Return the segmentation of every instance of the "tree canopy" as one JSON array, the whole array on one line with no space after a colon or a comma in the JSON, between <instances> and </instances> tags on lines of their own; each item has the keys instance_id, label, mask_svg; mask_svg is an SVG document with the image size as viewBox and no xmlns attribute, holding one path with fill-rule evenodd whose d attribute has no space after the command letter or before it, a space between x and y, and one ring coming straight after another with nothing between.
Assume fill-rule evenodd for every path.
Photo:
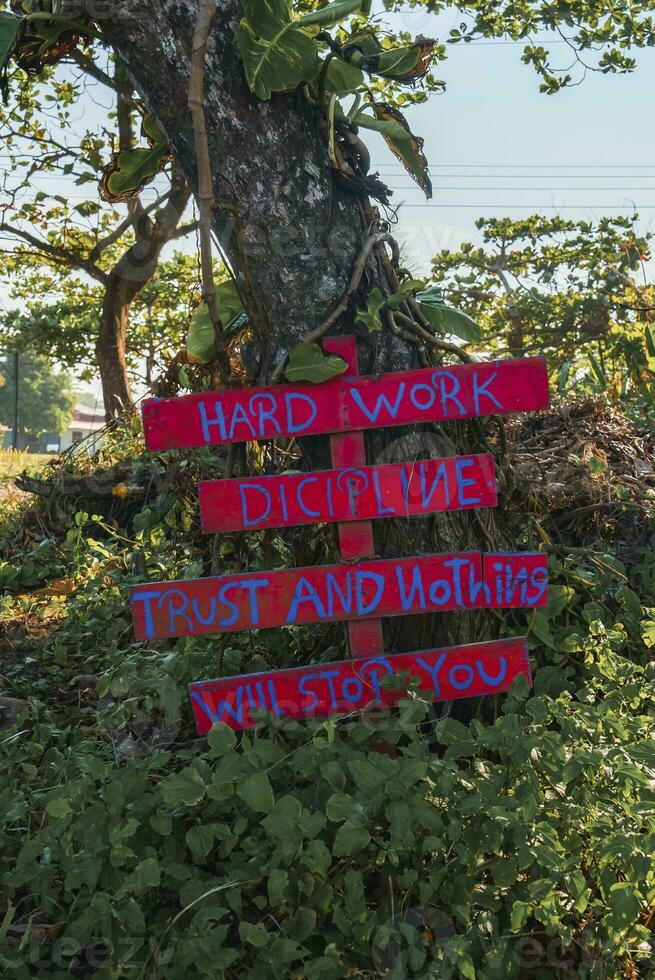
<instances>
[{"instance_id":1,"label":"tree canopy","mask_svg":"<svg viewBox=\"0 0 655 980\"><path fill-rule=\"evenodd\" d=\"M479 324L482 346L498 356L546 354L559 394L605 392L648 421L653 420L655 364L655 288L646 268L651 256L651 234L639 235L635 229L638 216L603 218L596 222L534 216L522 220L480 219L476 224L484 237L482 247L464 242L458 250L440 252L433 261L433 271L445 299L469 314Z\"/></svg>"},{"instance_id":2,"label":"tree canopy","mask_svg":"<svg viewBox=\"0 0 655 980\"><path fill-rule=\"evenodd\" d=\"M70 375L53 369L45 359L28 354L21 354L18 361L19 448L23 448L43 433L62 434L72 418L72 411L75 399ZM0 373L3 383L0 387L0 423L13 430L16 381L14 370L15 364L13 356L7 353L0 363Z\"/></svg>"}]
</instances>

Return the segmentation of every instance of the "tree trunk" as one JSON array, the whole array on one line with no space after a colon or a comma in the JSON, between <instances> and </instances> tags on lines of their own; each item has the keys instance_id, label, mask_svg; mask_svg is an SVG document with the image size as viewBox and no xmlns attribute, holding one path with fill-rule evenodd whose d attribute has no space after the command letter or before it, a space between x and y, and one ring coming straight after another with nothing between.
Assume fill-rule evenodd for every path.
<instances>
[{"instance_id":1,"label":"tree trunk","mask_svg":"<svg viewBox=\"0 0 655 980\"><path fill-rule=\"evenodd\" d=\"M96 343L96 357L100 372L106 417L107 421L126 410L132 403L132 396L127 372L126 353L126 340L130 306L136 294L132 295L131 284L122 279L114 271L111 275L104 297L98 337Z\"/></svg>"},{"instance_id":2,"label":"tree trunk","mask_svg":"<svg viewBox=\"0 0 655 980\"><path fill-rule=\"evenodd\" d=\"M220 1L209 44L205 86L208 141L214 176L215 207L213 227L235 269L244 303L254 327L259 356L251 371L253 380L267 381L276 363L312 329L321 323L343 295L367 231L358 199L334 183L325 143L320 134L318 113L299 92L262 101L249 94L234 34L244 8L243 0ZM98 23L129 69L135 88L167 136L176 159L194 190L198 188L191 118L187 106L191 49L197 11L196 0L116 0ZM377 366L399 368L415 364L415 352L392 337L383 337Z\"/></svg>"},{"instance_id":3,"label":"tree trunk","mask_svg":"<svg viewBox=\"0 0 655 980\"><path fill-rule=\"evenodd\" d=\"M205 108L209 150L213 166L215 202L213 227L236 273L244 304L251 321L259 356L247 364L252 382L266 383L288 351L325 320L346 292L355 262L369 233L370 222L359 199L335 182L317 110L299 92L261 101L249 93L234 34L244 10L244 0L220 0L208 48L205 88ZM138 92L168 138L176 160L196 192L197 180L192 124L187 104L191 50L197 11L196 0L115 0L101 21L105 35L123 60ZM443 514L427 521L377 521L376 546L379 554L399 555L488 546L494 528L492 516ZM397 430L381 430L367 436L369 462L450 454L467 446L468 451L483 450L485 438L464 423L440 427L439 433L413 431L409 447ZM370 338L364 327L354 324L353 306L331 332L357 332L362 370L369 373L420 367L417 346L386 330ZM386 629L390 649L441 642L456 642L484 634L476 615L452 617L433 617L416 624L404 620L400 639L393 623ZM363 281L361 299L373 283L383 283L384 275L373 256Z\"/></svg>"},{"instance_id":4,"label":"tree trunk","mask_svg":"<svg viewBox=\"0 0 655 980\"><path fill-rule=\"evenodd\" d=\"M108 421L128 408L133 403L127 371L126 347L130 308L135 298L155 274L162 249L174 236L180 219L190 197L190 188L177 168L173 171L171 194L167 204L154 215L136 213L133 226L136 240L111 271L104 295L99 334L96 344L96 355L101 377L106 417Z\"/></svg>"}]
</instances>

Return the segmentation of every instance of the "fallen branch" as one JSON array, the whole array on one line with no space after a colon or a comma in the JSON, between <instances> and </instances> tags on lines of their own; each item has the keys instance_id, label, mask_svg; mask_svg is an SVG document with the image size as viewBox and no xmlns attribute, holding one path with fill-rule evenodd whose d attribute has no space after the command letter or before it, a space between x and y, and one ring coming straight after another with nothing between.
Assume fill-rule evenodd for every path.
<instances>
[{"instance_id":1,"label":"fallen branch","mask_svg":"<svg viewBox=\"0 0 655 980\"><path fill-rule=\"evenodd\" d=\"M16 487L23 492L42 497L48 497L54 494L67 497L115 498L133 501L145 499L149 494L156 491L151 470L145 469L141 472L133 472L129 463L98 475L49 479L42 479L23 473L14 480Z\"/></svg>"}]
</instances>

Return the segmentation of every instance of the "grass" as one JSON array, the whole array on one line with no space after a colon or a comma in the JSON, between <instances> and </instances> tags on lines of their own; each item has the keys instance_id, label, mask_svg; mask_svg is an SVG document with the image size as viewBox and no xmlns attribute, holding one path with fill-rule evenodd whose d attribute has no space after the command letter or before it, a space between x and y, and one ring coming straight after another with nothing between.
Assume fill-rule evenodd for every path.
<instances>
[{"instance_id":1,"label":"grass","mask_svg":"<svg viewBox=\"0 0 655 980\"><path fill-rule=\"evenodd\" d=\"M30 475L38 475L43 469L47 462L54 458L50 455L29 453L21 451L7 450L2 449L0 453L0 486L4 487L18 475L26 471Z\"/></svg>"}]
</instances>

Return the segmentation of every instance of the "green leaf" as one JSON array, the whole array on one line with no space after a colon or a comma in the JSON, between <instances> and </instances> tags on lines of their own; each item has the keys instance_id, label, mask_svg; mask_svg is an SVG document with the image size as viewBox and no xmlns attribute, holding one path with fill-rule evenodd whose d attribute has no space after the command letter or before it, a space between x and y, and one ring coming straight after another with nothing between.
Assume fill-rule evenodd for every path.
<instances>
[{"instance_id":1,"label":"green leaf","mask_svg":"<svg viewBox=\"0 0 655 980\"><path fill-rule=\"evenodd\" d=\"M180 772L171 774L161 782L160 788L165 802L170 805L178 805L183 804L191 807L201 801L205 793L204 783L197 771L190 766Z\"/></svg>"},{"instance_id":2,"label":"green leaf","mask_svg":"<svg viewBox=\"0 0 655 980\"><path fill-rule=\"evenodd\" d=\"M360 69L350 64L339 59L332 59L327 67L325 88L328 95L335 94L341 96L356 92L364 82L364 75Z\"/></svg>"},{"instance_id":3,"label":"green leaf","mask_svg":"<svg viewBox=\"0 0 655 980\"><path fill-rule=\"evenodd\" d=\"M385 103L374 103L375 118L364 112L359 112L354 121L362 127L381 133L390 149L405 167L409 174L420 186L429 200L432 196L432 186L429 174L428 163L423 151L424 139L413 134L404 116L394 107Z\"/></svg>"},{"instance_id":4,"label":"green leaf","mask_svg":"<svg viewBox=\"0 0 655 980\"><path fill-rule=\"evenodd\" d=\"M349 856L362 850L369 844L370 836L366 829L350 821L346 821L339 829L336 834L333 849L334 856L339 857Z\"/></svg>"},{"instance_id":5,"label":"green leaf","mask_svg":"<svg viewBox=\"0 0 655 980\"><path fill-rule=\"evenodd\" d=\"M442 335L452 334L467 342L473 343L481 341L482 333L480 327L473 319L463 312L445 304L427 303L421 302L421 294L418 295L421 311L436 332Z\"/></svg>"},{"instance_id":6,"label":"green leaf","mask_svg":"<svg viewBox=\"0 0 655 980\"><path fill-rule=\"evenodd\" d=\"M302 812L302 804L294 797L287 795L277 800L273 811L262 820L262 825L271 836L283 841L294 837L297 833L300 826L300 820Z\"/></svg>"},{"instance_id":7,"label":"green leaf","mask_svg":"<svg viewBox=\"0 0 655 980\"><path fill-rule=\"evenodd\" d=\"M252 775L243 780L237 787L237 795L255 811L268 813L273 809L274 803L274 796L270 780L266 774L260 772Z\"/></svg>"},{"instance_id":8,"label":"green leaf","mask_svg":"<svg viewBox=\"0 0 655 980\"><path fill-rule=\"evenodd\" d=\"M170 151L165 137L151 116L145 116L142 125L142 134L148 143L148 147L137 147L122 151L114 155L108 166L104 169L100 183L100 192L103 199L110 202L119 202L128 200L133 197L159 173L170 159Z\"/></svg>"},{"instance_id":9,"label":"green leaf","mask_svg":"<svg viewBox=\"0 0 655 980\"><path fill-rule=\"evenodd\" d=\"M105 199L114 202L123 201L134 196L162 170L167 152L167 145L158 145L151 148L136 148L120 152L112 166L112 171L105 184L106 190Z\"/></svg>"},{"instance_id":10,"label":"green leaf","mask_svg":"<svg viewBox=\"0 0 655 980\"><path fill-rule=\"evenodd\" d=\"M307 846L303 856L303 863L314 873L324 877L331 865L332 861L331 855L325 844L322 840L311 840Z\"/></svg>"},{"instance_id":11,"label":"green leaf","mask_svg":"<svg viewBox=\"0 0 655 980\"><path fill-rule=\"evenodd\" d=\"M567 360L561 366L558 377L558 393L562 396L565 392L571 368L571 362Z\"/></svg>"},{"instance_id":12,"label":"green leaf","mask_svg":"<svg viewBox=\"0 0 655 980\"><path fill-rule=\"evenodd\" d=\"M304 26L314 25L319 26L323 29L331 27L337 24L342 20L360 10L362 4L362 0L335 0L335 2L329 4L317 10L309 12L298 19L297 23Z\"/></svg>"},{"instance_id":13,"label":"green leaf","mask_svg":"<svg viewBox=\"0 0 655 980\"><path fill-rule=\"evenodd\" d=\"M327 800L326 807L326 814L329 820L335 822L339 822L347 819L352 816L354 806L355 802L350 795L341 793L335 793Z\"/></svg>"},{"instance_id":14,"label":"green leaf","mask_svg":"<svg viewBox=\"0 0 655 980\"><path fill-rule=\"evenodd\" d=\"M655 358L655 333L651 324L647 324L645 328L645 340L646 350L649 357Z\"/></svg>"},{"instance_id":15,"label":"green leaf","mask_svg":"<svg viewBox=\"0 0 655 980\"><path fill-rule=\"evenodd\" d=\"M309 938L315 931L316 927L317 914L315 910L303 907L299 907L287 925L286 930L289 936L298 942L303 942Z\"/></svg>"},{"instance_id":16,"label":"green leaf","mask_svg":"<svg viewBox=\"0 0 655 980\"><path fill-rule=\"evenodd\" d=\"M344 45L344 55L355 63L364 63L364 59L369 59L374 57L380 53L383 49L379 38L375 30L369 26L352 34Z\"/></svg>"},{"instance_id":17,"label":"green leaf","mask_svg":"<svg viewBox=\"0 0 655 980\"><path fill-rule=\"evenodd\" d=\"M611 919L614 927L617 931L626 929L634 924L640 914L642 903L640 896L634 885L628 882L619 882L611 885L608 901L608 905L612 913Z\"/></svg>"},{"instance_id":18,"label":"green leaf","mask_svg":"<svg viewBox=\"0 0 655 980\"><path fill-rule=\"evenodd\" d=\"M267 889L269 902L272 908L277 908L281 903L284 892L288 884L289 876L286 870L277 868L271 871L268 880Z\"/></svg>"},{"instance_id":19,"label":"green leaf","mask_svg":"<svg viewBox=\"0 0 655 980\"><path fill-rule=\"evenodd\" d=\"M359 309L357 315L357 320L363 323L367 328L370 333L383 330L383 323L380 314L387 301L381 290L377 286L368 294L367 301L367 306L365 310Z\"/></svg>"},{"instance_id":20,"label":"green leaf","mask_svg":"<svg viewBox=\"0 0 655 980\"><path fill-rule=\"evenodd\" d=\"M136 867L131 876L133 889L136 891L143 891L149 888L159 887L161 881L161 877L159 865L155 858L147 858Z\"/></svg>"},{"instance_id":21,"label":"green leaf","mask_svg":"<svg viewBox=\"0 0 655 980\"><path fill-rule=\"evenodd\" d=\"M308 952L301 947L296 943L289 939L278 937L274 942L271 951L271 962L273 970L273 976L277 977L290 976L292 971L285 969L285 965L299 959Z\"/></svg>"},{"instance_id":22,"label":"green leaf","mask_svg":"<svg viewBox=\"0 0 655 980\"><path fill-rule=\"evenodd\" d=\"M512 907L511 914L511 928L513 933L520 933L527 919L530 909L530 905L523 901L515 901Z\"/></svg>"},{"instance_id":23,"label":"green leaf","mask_svg":"<svg viewBox=\"0 0 655 980\"><path fill-rule=\"evenodd\" d=\"M600 364L596 358L591 352L587 352L587 357L591 366L592 371L596 378L600 386L604 389L607 387L608 380L606 375Z\"/></svg>"},{"instance_id":24,"label":"green leaf","mask_svg":"<svg viewBox=\"0 0 655 980\"><path fill-rule=\"evenodd\" d=\"M364 759L357 759L348 763L348 767L360 792L366 795L372 793L386 783L387 778L381 768Z\"/></svg>"},{"instance_id":25,"label":"green leaf","mask_svg":"<svg viewBox=\"0 0 655 980\"><path fill-rule=\"evenodd\" d=\"M421 290L417 297L420 302L427 305L433 305L440 306L444 304L443 295L443 291L441 287L435 283Z\"/></svg>"},{"instance_id":26,"label":"green leaf","mask_svg":"<svg viewBox=\"0 0 655 980\"><path fill-rule=\"evenodd\" d=\"M215 355L215 338L214 329L206 303L201 303L193 313L186 341L186 349L190 360L194 363L206 364L211 362ZM216 285L216 300L223 325L226 340L230 341L248 322L241 319L244 315L243 306L233 279L228 279Z\"/></svg>"},{"instance_id":27,"label":"green leaf","mask_svg":"<svg viewBox=\"0 0 655 980\"><path fill-rule=\"evenodd\" d=\"M244 17L240 23L237 40L250 90L261 99L270 99L272 93L293 90L303 83L315 81L321 69L321 61L318 54L318 46L309 33L296 21L292 21L292 8L289 0L248 0Z\"/></svg>"},{"instance_id":28,"label":"green leaf","mask_svg":"<svg viewBox=\"0 0 655 980\"><path fill-rule=\"evenodd\" d=\"M268 944L270 935L265 926L261 923L253 924L243 921L239 925L239 934L244 943L248 943L256 948L262 948Z\"/></svg>"},{"instance_id":29,"label":"green leaf","mask_svg":"<svg viewBox=\"0 0 655 980\"><path fill-rule=\"evenodd\" d=\"M0 14L0 88L6 101L7 96L5 72L14 49L23 29L23 18L17 17L10 13L2 11Z\"/></svg>"},{"instance_id":30,"label":"green leaf","mask_svg":"<svg viewBox=\"0 0 655 980\"><path fill-rule=\"evenodd\" d=\"M567 888L574 900L574 908L580 913L584 912L587 906L590 893L584 874L580 870L576 870L566 877Z\"/></svg>"},{"instance_id":31,"label":"green leaf","mask_svg":"<svg viewBox=\"0 0 655 980\"><path fill-rule=\"evenodd\" d=\"M208 745L212 753L217 756L221 756L234 749L236 742L236 735L233 729L223 722L220 722L213 725L207 736Z\"/></svg>"},{"instance_id":32,"label":"green leaf","mask_svg":"<svg viewBox=\"0 0 655 980\"><path fill-rule=\"evenodd\" d=\"M641 629L643 641L646 647L650 648L655 647L655 608L649 608L643 611L649 614L650 618L646 618L641 625Z\"/></svg>"},{"instance_id":33,"label":"green leaf","mask_svg":"<svg viewBox=\"0 0 655 980\"><path fill-rule=\"evenodd\" d=\"M157 811L150 818L150 825L155 832L163 836L170 836L172 832L172 818L170 814L165 812Z\"/></svg>"},{"instance_id":34,"label":"green leaf","mask_svg":"<svg viewBox=\"0 0 655 980\"><path fill-rule=\"evenodd\" d=\"M335 355L326 355L316 343L303 343L294 348L290 353L285 375L288 380L292 382L306 381L316 384L324 382L344 373L348 367L347 363L341 358Z\"/></svg>"},{"instance_id":35,"label":"green leaf","mask_svg":"<svg viewBox=\"0 0 655 980\"><path fill-rule=\"evenodd\" d=\"M68 799L64 797L57 797L48 801L46 805L46 810L49 816L56 818L62 818L68 816L71 812L71 810Z\"/></svg>"},{"instance_id":36,"label":"green leaf","mask_svg":"<svg viewBox=\"0 0 655 980\"><path fill-rule=\"evenodd\" d=\"M437 45L435 41L427 38L419 38L413 44L392 48L386 48L367 59L362 66L367 71L398 82L414 82L425 77L430 67Z\"/></svg>"},{"instance_id":37,"label":"green leaf","mask_svg":"<svg viewBox=\"0 0 655 980\"><path fill-rule=\"evenodd\" d=\"M213 846L215 838L214 830L209 827L200 825L190 829L186 835L186 841L196 863L203 863Z\"/></svg>"},{"instance_id":38,"label":"green leaf","mask_svg":"<svg viewBox=\"0 0 655 980\"><path fill-rule=\"evenodd\" d=\"M189 364L184 364L180 369L178 375L179 382L181 386L185 388L190 390L193 386L193 382L189 370Z\"/></svg>"}]
</instances>

